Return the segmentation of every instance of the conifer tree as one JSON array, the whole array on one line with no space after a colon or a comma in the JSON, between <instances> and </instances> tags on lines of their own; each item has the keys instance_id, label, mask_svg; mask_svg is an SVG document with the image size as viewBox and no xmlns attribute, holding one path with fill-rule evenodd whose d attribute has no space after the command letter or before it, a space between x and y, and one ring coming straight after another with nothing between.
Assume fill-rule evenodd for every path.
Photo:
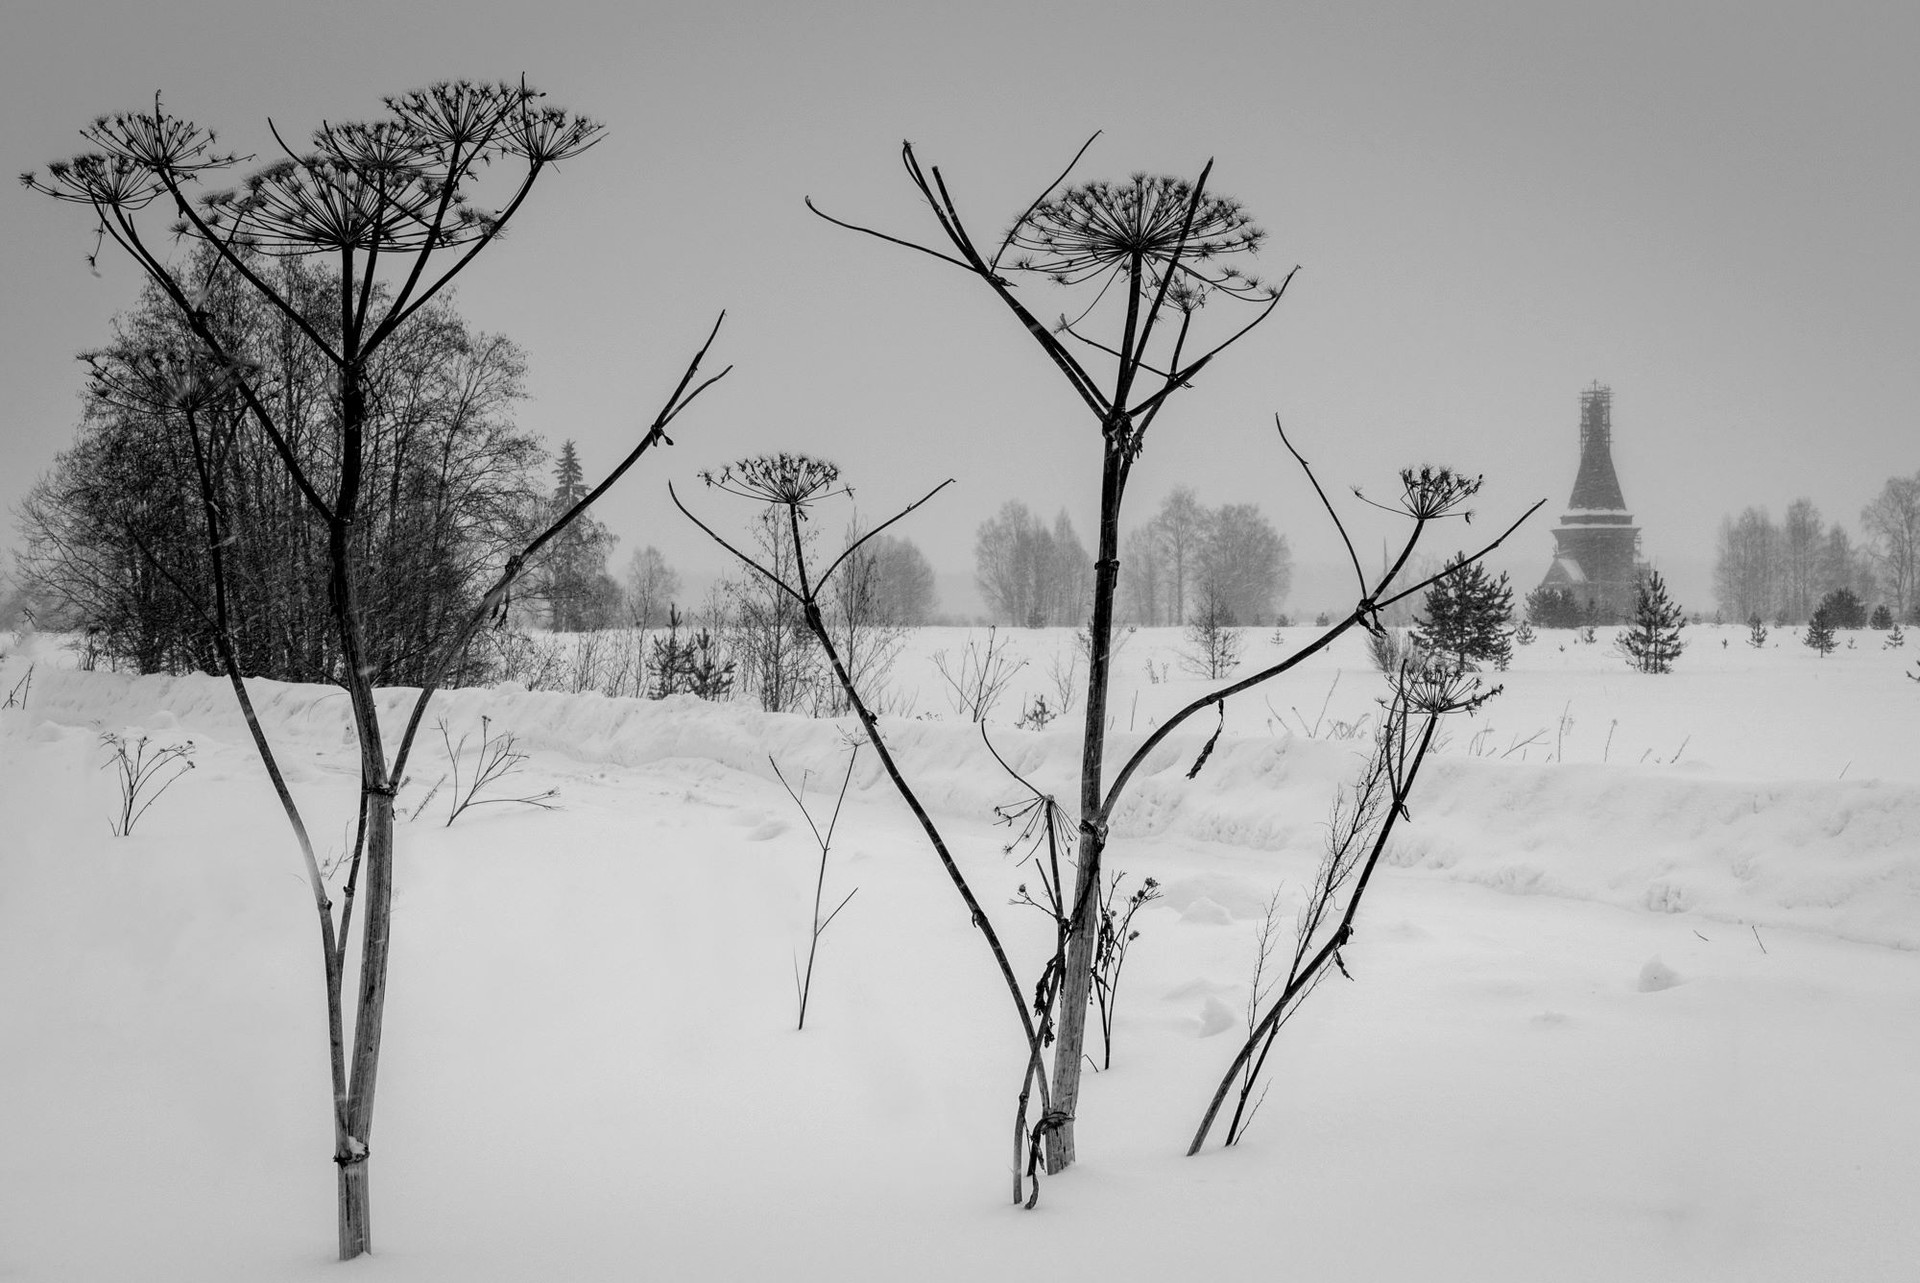
<instances>
[{"instance_id":1,"label":"conifer tree","mask_svg":"<svg viewBox=\"0 0 1920 1283\"><path fill-rule=\"evenodd\" d=\"M1685 647L1679 635L1685 623L1682 609L1668 597L1664 581L1657 571L1650 571L1636 584L1636 604L1630 627L1618 635L1616 643L1630 665L1640 672L1654 674L1671 672L1674 661Z\"/></svg>"},{"instance_id":2,"label":"conifer tree","mask_svg":"<svg viewBox=\"0 0 1920 1283\"><path fill-rule=\"evenodd\" d=\"M1512 589L1504 572L1495 580L1478 562L1469 563L1457 554L1425 597L1426 618L1414 617L1413 640L1422 651L1451 656L1463 670L1478 667L1474 661L1490 661L1503 670L1511 658Z\"/></svg>"},{"instance_id":3,"label":"conifer tree","mask_svg":"<svg viewBox=\"0 0 1920 1283\"><path fill-rule=\"evenodd\" d=\"M607 557L616 537L605 525L584 514L568 526L551 544L538 579L537 593L548 605L548 625L553 631L575 632L603 628L614 622L620 590L605 570ZM555 467L555 489L550 503L554 514L570 511L589 492L574 441L565 440Z\"/></svg>"},{"instance_id":4,"label":"conifer tree","mask_svg":"<svg viewBox=\"0 0 1920 1283\"><path fill-rule=\"evenodd\" d=\"M1824 603L1813 615L1808 625L1807 631L1802 640L1804 644L1817 650L1822 658L1835 649L1837 645L1834 620L1828 606Z\"/></svg>"},{"instance_id":5,"label":"conifer tree","mask_svg":"<svg viewBox=\"0 0 1920 1283\"><path fill-rule=\"evenodd\" d=\"M670 606L669 619L666 635L652 640L652 665L654 678L648 693L649 698L662 699L674 694L688 693L709 701L724 700L731 696L736 662L720 655L717 641L706 627L684 639L680 635L681 618L676 607Z\"/></svg>"},{"instance_id":6,"label":"conifer tree","mask_svg":"<svg viewBox=\"0 0 1920 1283\"><path fill-rule=\"evenodd\" d=\"M584 474L574 441L569 439L563 442L559 460L556 465L556 500L570 504L586 494L587 489L583 481Z\"/></svg>"},{"instance_id":7,"label":"conifer tree","mask_svg":"<svg viewBox=\"0 0 1920 1283\"><path fill-rule=\"evenodd\" d=\"M1860 599L1851 589L1842 587L1827 593L1817 608L1826 612L1833 627L1848 629L1859 629L1867 624L1867 611Z\"/></svg>"},{"instance_id":8,"label":"conifer tree","mask_svg":"<svg viewBox=\"0 0 1920 1283\"><path fill-rule=\"evenodd\" d=\"M1560 628L1579 627L1585 619L1583 609L1572 592L1562 588L1550 588L1543 585L1527 595L1525 605L1527 620L1537 627Z\"/></svg>"}]
</instances>

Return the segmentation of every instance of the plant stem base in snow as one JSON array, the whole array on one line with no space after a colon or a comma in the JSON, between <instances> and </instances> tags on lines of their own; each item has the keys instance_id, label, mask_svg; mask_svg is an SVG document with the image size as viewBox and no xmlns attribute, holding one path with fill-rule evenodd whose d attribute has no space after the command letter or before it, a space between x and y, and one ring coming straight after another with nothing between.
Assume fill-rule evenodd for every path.
<instances>
[{"instance_id":1,"label":"plant stem base in snow","mask_svg":"<svg viewBox=\"0 0 1920 1283\"><path fill-rule=\"evenodd\" d=\"M339 1260L346 1261L371 1252L370 1219L370 1185L367 1158L363 1155L355 1161L337 1162Z\"/></svg>"}]
</instances>

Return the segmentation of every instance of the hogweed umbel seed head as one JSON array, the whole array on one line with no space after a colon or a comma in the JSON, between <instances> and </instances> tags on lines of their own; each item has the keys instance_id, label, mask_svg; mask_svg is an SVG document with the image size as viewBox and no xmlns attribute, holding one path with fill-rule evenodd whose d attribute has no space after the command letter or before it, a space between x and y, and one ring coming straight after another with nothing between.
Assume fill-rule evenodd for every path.
<instances>
[{"instance_id":1,"label":"hogweed umbel seed head","mask_svg":"<svg viewBox=\"0 0 1920 1283\"><path fill-rule=\"evenodd\" d=\"M834 463L803 454L781 452L740 459L718 470L703 471L697 475L710 487L741 497L790 508L804 517L807 507L823 498L852 491L840 481L840 471Z\"/></svg>"},{"instance_id":2,"label":"hogweed umbel seed head","mask_svg":"<svg viewBox=\"0 0 1920 1283\"><path fill-rule=\"evenodd\" d=\"M1080 185L1034 207L1009 233L1009 244L1023 252L1013 265L1016 269L1039 272L1066 286L1138 268L1141 288L1154 290L1169 277L1169 298L1189 312L1216 290L1241 298L1266 299L1272 294L1258 279L1222 261L1232 255L1256 251L1266 236L1235 199L1196 192L1185 179L1137 174L1123 183L1097 181Z\"/></svg>"}]
</instances>

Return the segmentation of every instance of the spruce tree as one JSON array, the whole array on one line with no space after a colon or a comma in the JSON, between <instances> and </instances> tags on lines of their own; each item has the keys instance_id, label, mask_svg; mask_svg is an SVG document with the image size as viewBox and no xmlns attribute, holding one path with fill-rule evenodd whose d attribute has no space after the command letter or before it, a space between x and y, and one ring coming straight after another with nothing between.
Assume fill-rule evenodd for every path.
<instances>
[{"instance_id":1,"label":"spruce tree","mask_svg":"<svg viewBox=\"0 0 1920 1283\"><path fill-rule=\"evenodd\" d=\"M1458 555L1449 562L1448 570L1425 595L1426 616L1414 619L1413 638L1419 650L1451 656L1462 669L1476 669L1478 660L1490 661L1503 670L1511 658L1512 640L1507 628L1512 618L1512 591L1505 573L1494 579L1479 562L1467 563Z\"/></svg>"},{"instance_id":2,"label":"spruce tree","mask_svg":"<svg viewBox=\"0 0 1920 1283\"><path fill-rule=\"evenodd\" d=\"M1667 673L1684 647L1679 634L1685 622L1681 608L1669 598L1662 578L1657 571L1650 571L1636 584L1636 604L1630 627L1618 635L1616 643L1632 667L1643 673Z\"/></svg>"},{"instance_id":3,"label":"spruce tree","mask_svg":"<svg viewBox=\"0 0 1920 1283\"><path fill-rule=\"evenodd\" d=\"M556 502L570 505L586 494L583 471L574 441L569 439L564 441L555 471L557 485L555 493Z\"/></svg>"},{"instance_id":4,"label":"spruce tree","mask_svg":"<svg viewBox=\"0 0 1920 1283\"><path fill-rule=\"evenodd\" d=\"M604 524L582 514L550 544L539 579L539 592L549 607L548 626L555 632L587 631L608 626L617 611L619 588L605 571L607 557L616 537ZM555 467L555 488L550 504L555 515L568 511L587 494L582 467L574 441L565 440Z\"/></svg>"}]
</instances>

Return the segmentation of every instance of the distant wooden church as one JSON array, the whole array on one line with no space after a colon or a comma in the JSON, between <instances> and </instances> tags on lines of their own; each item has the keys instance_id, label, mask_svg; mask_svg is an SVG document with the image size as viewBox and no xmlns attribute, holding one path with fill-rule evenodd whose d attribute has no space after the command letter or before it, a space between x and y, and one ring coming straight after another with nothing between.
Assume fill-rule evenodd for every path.
<instances>
[{"instance_id":1,"label":"distant wooden church","mask_svg":"<svg viewBox=\"0 0 1920 1283\"><path fill-rule=\"evenodd\" d=\"M1611 622L1630 616L1635 604L1635 584L1644 567L1640 559L1640 529L1627 509L1611 455L1611 389L1596 382L1580 395L1580 462L1569 505L1554 533L1556 544L1554 559L1540 587L1568 590L1596 622Z\"/></svg>"}]
</instances>

